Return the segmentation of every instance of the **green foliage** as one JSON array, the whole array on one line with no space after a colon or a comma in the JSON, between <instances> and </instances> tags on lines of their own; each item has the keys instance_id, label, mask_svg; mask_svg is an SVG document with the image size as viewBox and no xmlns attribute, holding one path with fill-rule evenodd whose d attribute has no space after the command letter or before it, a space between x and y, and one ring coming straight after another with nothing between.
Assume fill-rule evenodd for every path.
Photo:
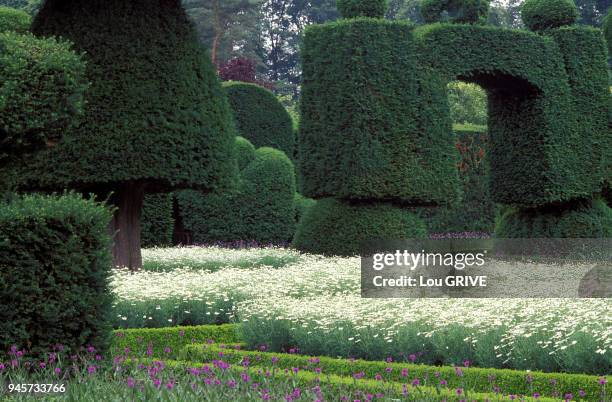
<instances>
[{"instance_id":1,"label":"green foliage","mask_svg":"<svg viewBox=\"0 0 612 402\"><path fill-rule=\"evenodd\" d=\"M281 151L266 147L257 149L255 160L244 170L241 199L242 206L242 220L245 227L244 240L255 240L261 243L269 243L278 244L290 240L295 231L295 216L294 197L296 192L294 167L288 157Z\"/></svg>"},{"instance_id":2,"label":"green foliage","mask_svg":"<svg viewBox=\"0 0 612 402\"><path fill-rule=\"evenodd\" d=\"M579 14L576 6L573 0L526 0L521 9L521 17L526 26L533 31L540 31L552 28L556 28L567 25L572 25L577 21Z\"/></svg>"},{"instance_id":3,"label":"green foliage","mask_svg":"<svg viewBox=\"0 0 612 402\"><path fill-rule=\"evenodd\" d=\"M223 85L235 117L238 134L252 142L255 147L272 147L282 151L292 158L295 146L295 136L293 130L293 123L290 115L272 92L255 84L238 82L225 82Z\"/></svg>"},{"instance_id":4,"label":"green foliage","mask_svg":"<svg viewBox=\"0 0 612 402\"><path fill-rule=\"evenodd\" d=\"M453 123L480 125L487 125L487 96L483 89L474 84L455 81L448 84L448 98L450 109L450 113Z\"/></svg>"},{"instance_id":5,"label":"green foliage","mask_svg":"<svg viewBox=\"0 0 612 402\"><path fill-rule=\"evenodd\" d=\"M506 211L497 224L496 235L501 238L601 238L612 237L612 210L602 199L576 201L568 205L553 205L542 208L520 209L512 208Z\"/></svg>"},{"instance_id":6,"label":"green foliage","mask_svg":"<svg viewBox=\"0 0 612 402\"><path fill-rule=\"evenodd\" d=\"M170 358L177 355L182 348L193 343L205 343L212 340L217 343L234 343L239 342L237 335L237 326L233 324L227 324L223 325L179 326L168 328L115 330L111 346L112 355L122 355L126 347L132 352L140 356L145 354L150 344L152 355L149 357L164 358ZM163 351L167 346L172 350L168 353Z\"/></svg>"},{"instance_id":7,"label":"green foliage","mask_svg":"<svg viewBox=\"0 0 612 402\"><path fill-rule=\"evenodd\" d=\"M108 228L112 213L92 200L84 200L78 196L71 194L60 197L53 197L33 195L17 198L9 204L0 206L0 350L6 350L13 345L28 348L35 356L42 356L51 351L52 346L60 342L69 350L76 352L81 347L93 344L103 353L108 345L110 332L110 313L112 299L109 288L109 280L111 264Z\"/></svg>"},{"instance_id":8,"label":"green foliage","mask_svg":"<svg viewBox=\"0 0 612 402\"><path fill-rule=\"evenodd\" d=\"M607 42L609 55L612 55L612 9L611 7L605 18L604 18L602 26L605 38Z\"/></svg>"},{"instance_id":9,"label":"green foliage","mask_svg":"<svg viewBox=\"0 0 612 402\"><path fill-rule=\"evenodd\" d=\"M390 239L422 238L427 235L425 224L416 216L405 209L385 203L365 204L351 203L330 198L326 198L317 201L304 215L296 232L293 243L296 248L302 251L317 254L350 256L359 254L362 241L375 239L379 240Z\"/></svg>"},{"instance_id":10,"label":"green foliage","mask_svg":"<svg viewBox=\"0 0 612 402\"><path fill-rule=\"evenodd\" d=\"M19 33L25 33L29 30L31 23L31 16L23 11L8 7L0 6L0 33L2 32L13 31Z\"/></svg>"},{"instance_id":11,"label":"green foliage","mask_svg":"<svg viewBox=\"0 0 612 402\"><path fill-rule=\"evenodd\" d=\"M487 159L490 149L487 132L456 131L457 141L456 146L461 156L461 161L459 165L459 175L462 185L462 198L447 205L420 211L421 216L427 224L429 232L456 232L471 231L491 233L494 231L496 211L496 205L491 198L489 188L489 163Z\"/></svg>"},{"instance_id":12,"label":"green foliage","mask_svg":"<svg viewBox=\"0 0 612 402\"><path fill-rule=\"evenodd\" d=\"M23 35L12 32L0 33L0 121L0 164L7 155L14 155L37 150L58 140L63 134L65 130L76 122L83 106L83 95L88 86L85 77L85 66L80 57L73 52L69 43L53 39L40 39L28 34Z\"/></svg>"},{"instance_id":13,"label":"green foliage","mask_svg":"<svg viewBox=\"0 0 612 402\"><path fill-rule=\"evenodd\" d=\"M306 213L310 208L316 204L316 200L302 196L302 195L296 192L294 197L295 213L296 218L295 220L296 224L300 222L301 219Z\"/></svg>"},{"instance_id":14,"label":"green foliage","mask_svg":"<svg viewBox=\"0 0 612 402\"><path fill-rule=\"evenodd\" d=\"M450 133L450 123L438 132L426 129L426 124L439 124L439 110L425 111L424 106L431 103L442 108L447 107L446 91L437 99L427 99L426 86L432 85L432 77L419 74L417 50L410 23L360 18L307 27L302 53L303 65L303 80L299 142L300 185L302 194L312 198L334 197L346 199L394 199L431 204L440 203L458 194L458 179L456 169L457 156Z\"/></svg>"},{"instance_id":15,"label":"green foliage","mask_svg":"<svg viewBox=\"0 0 612 402\"><path fill-rule=\"evenodd\" d=\"M198 42L192 26L179 1L150 2L146 0L90 0L85 4L78 0L47 0L35 19L32 28L36 35L56 35L72 40L78 50L87 52L87 75L92 84L86 95L87 106L82 124L66 133L62 140L52 149L37 154L22 172L29 185L50 188L73 186L89 187L95 184L142 180L153 184L157 190L191 186L209 190L224 186L235 174L232 155L234 131L230 109L209 57Z\"/></svg>"},{"instance_id":16,"label":"green foliage","mask_svg":"<svg viewBox=\"0 0 612 402\"><path fill-rule=\"evenodd\" d=\"M243 137L237 136L235 142L236 156L237 158L239 170L242 171L255 159L255 155L256 149L251 142Z\"/></svg>"},{"instance_id":17,"label":"green foliage","mask_svg":"<svg viewBox=\"0 0 612 402\"><path fill-rule=\"evenodd\" d=\"M609 96L606 81L605 55L600 34L591 28L567 27L549 31L553 37L523 31L464 25L429 25L417 29L421 64L433 69L440 78L443 86L432 89L432 94L446 93L446 84L458 78L470 82L475 82L488 91L489 132L491 141L491 189L493 199L499 203L533 206L589 196L600 191L602 172L601 135L607 132L601 125L607 122L604 112L608 108ZM427 130L439 129L439 135L444 135L446 129L432 124ZM443 109L437 117L444 114Z\"/></svg>"},{"instance_id":18,"label":"green foliage","mask_svg":"<svg viewBox=\"0 0 612 402\"><path fill-rule=\"evenodd\" d=\"M258 367L276 366L280 369L291 369L295 367L319 367L323 373L350 377L355 373L363 373L365 378L373 379L378 374L384 373L385 381L406 382L405 370L408 371L410 379L419 378L438 378L446 380L450 389L464 388L465 384L469 384L470 391L481 392L489 392L493 385L499 387L507 394L533 395L535 389L543 397L553 397L555 393L562 389L566 393L583 390L586 397L596 397L600 395L599 377L593 375L558 373L529 372L531 381L526 380L527 375L525 371L476 368L462 368L460 377L453 366L436 366L398 362L372 361L353 359L341 359L323 356L312 356L297 354L261 352L224 347L214 344L187 344L178 356L185 360L206 362L218 359L221 352L225 362L236 364L248 360L251 366Z\"/></svg>"},{"instance_id":19,"label":"green foliage","mask_svg":"<svg viewBox=\"0 0 612 402\"><path fill-rule=\"evenodd\" d=\"M383 18L387 9L387 0L337 0L336 5L340 15L344 18L371 17L374 18Z\"/></svg>"},{"instance_id":20,"label":"green foliage","mask_svg":"<svg viewBox=\"0 0 612 402\"><path fill-rule=\"evenodd\" d=\"M487 20L490 0L423 0L421 3L421 13L425 23L446 22L468 24L484 24Z\"/></svg>"},{"instance_id":21,"label":"green foliage","mask_svg":"<svg viewBox=\"0 0 612 402\"><path fill-rule=\"evenodd\" d=\"M283 152L263 146L255 151L255 158L242 170L240 187L231 191L217 192L206 194L190 190L177 192L177 198L181 219L185 228L191 233L195 243L229 242L238 240L253 241L264 243L280 244L290 240L295 230L295 209L294 205L295 187L295 176L293 164Z\"/></svg>"},{"instance_id":22,"label":"green foliage","mask_svg":"<svg viewBox=\"0 0 612 402\"><path fill-rule=\"evenodd\" d=\"M141 243L142 247L162 247L172 245L173 239L174 220L173 211L173 202L174 196L171 194L149 194L145 195L142 211L141 222Z\"/></svg>"}]
</instances>

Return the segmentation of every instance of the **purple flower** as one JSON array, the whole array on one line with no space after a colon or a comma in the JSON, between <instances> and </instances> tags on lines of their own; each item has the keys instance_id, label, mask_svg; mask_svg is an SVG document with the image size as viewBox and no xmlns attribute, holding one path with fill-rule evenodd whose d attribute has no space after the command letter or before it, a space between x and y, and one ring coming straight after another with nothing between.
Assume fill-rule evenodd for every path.
<instances>
[{"instance_id":1,"label":"purple flower","mask_svg":"<svg viewBox=\"0 0 612 402\"><path fill-rule=\"evenodd\" d=\"M1 371L5 369L5 365L1 363L0 364L0 371Z\"/></svg>"},{"instance_id":2,"label":"purple flower","mask_svg":"<svg viewBox=\"0 0 612 402\"><path fill-rule=\"evenodd\" d=\"M446 380L442 379L440 382L440 385L443 386L443 387L448 385L448 382Z\"/></svg>"},{"instance_id":3,"label":"purple flower","mask_svg":"<svg viewBox=\"0 0 612 402\"><path fill-rule=\"evenodd\" d=\"M464 392L463 391L461 388L457 388L456 390L456 394L459 395L460 395Z\"/></svg>"},{"instance_id":4,"label":"purple flower","mask_svg":"<svg viewBox=\"0 0 612 402\"><path fill-rule=\"evenodd\" d=\"M55 374L59 376L61 374L62 370L60 367L56 367L54 370Z\"/></svg>"},{"instance_id":5,"label":"purple flower","mask_svg":"<svg viewBox=\"0 0 612 402\"><path fill-rule=\"evenodd\" d=\"M510 400L512 400L516 399L516 396L512 394L510 394L509 397Z\"/></svg>"},{"instance_id":6,"label":"purple flower","mask_svg":"<svg viewBox=\"0 0 612 402\"><path fill-rule=\"evenodd\" d=\"M172 349L169 347L165 347L164 349L164 353L168 354L171 353Z\"/></svg>"},{"instance_id":7,"label":"purple flower","mask_svg":"<svg viewBox=\"0 0 612 402\"><path fill-rule=\"evenodd\" d=\"M526 382L530 384L533 382L533 377L531 375L527 375L526 378Z\"/></svg>"},{"instance_id":8,"label":"purple flower","mask_svg":"<svg viewBox=\"0 0 612 402\"><path fill-rule=\"evenodd\" d=\"M130 377L128 377L127 382L128 387L130 388L134 388L135 384L135 382L134 378Z\"/></svg>"},{"instance_id":9,"label":"purple flower","mask_svg":"<svg viewBox=\"0 0 612 402\"><path fill-rule=\"evenodd\" d=\"M604 386L603 385L607 384L607 381L605 377L600 377L598 381L599 385L600 385Z\"/></svg>"},{"instance_id":10,"label":"purple flower","mask_svg":"<svg viewBox=\"0 0 612 402\"><path fill-rule=\"evenodd\" d=\"M455 367L455 369L456 375L461 377L463 376L463 372L461 368L459 367Z\"/></svg>"},{"instance_id":11,"label":"purple flower","mask_svg":"<svg viewBox=\"0 0 612 402\"><path fill-rule=\"evenodd\" d=\"M273 356L271 359L272 364L276 364L278 362L279 358L277 356Z\"/></svg>"},{"instance_id":12,"label":"purple flower","mask_svg":"<svg viewBox=\"0 0 612 402\"><path fill-rule=\"evenodd\" d=\"M387 373L391 373L393 369L392 367L386 367L385 370Z\"/></svg>"},{"instance_id":13,"label":"purple flower","mask_svg":"<svg viewBox=\"0 0 612 402\"><path fill-rule=\"evenodd\" d=\"M232 389L236 387L236 381L234 380L230 380L227 382L227 386Z\"/></svg>"},{"instance_id":14,"label":"purple flower","mask_svg":"<svg viewBox=\"0 0 612 402\"><path fill-rule=\"evenodd\" d=\"M412 382L413 383L411 383L413 387L419 386L420 384L420 380L415 378Z\"/></svg>"},{"instance_id":15,"label":"purple flower","mask_svg":"<svg viewBox=\"0 0 612 402\"><path fill-rule=\"evenodd\" d=\"M363 372L357 372L359 373L354 373L353 376L354 379L360 379L364 377L365 375L365 373Z\"/></svg>"},{"instance_id":16,"label":"purple flower","mask_svg":"<svg viewBox=\"0 0 612 402\"><path fill-rule=\"evenodd\" d=\"M39 366L41 369L45 369L46 368L46 364L44 362L40 362L39 365Z\"/></svg>"},{"instance_id":17,"label":"purple flower","mask_svg":"<svg viewBox=\"0 0 612 402\"><path fill-rule=\"evenodd\" d=\"M98 354L96 355L95 356L95 360L98 361L102 360L102 356Z\"/></svg>"},{"instance_id":18,"label":"purple flower","mask_svg":"<svg viewBox=\"0 0 612 402\"><path fill-rule=\"evenodd\" d=\"M87 352L91 354L95 353L95 349L94 347L90 345L90 346L87 347Z\"/></svg>"},{"instance_id":19,"label":"purple flower","mask_svg":"<svg viewBox=\"0 0 612 402\"><path fill-rule=\"evenodd\" d=\"M540 394L536 392L536 393L533 394L533 396L535 399L539 399L540 395Z\"/></svg>"},{"instance_id":20,"label":"purple flower","mask_svg":"<svg viewBox=\"0 0 612 402\"><path fill-rule=\"evenodd\" d=\"M380 375L382 374L377 373L375 376L375 380L381 381L384 378Z\"/></svg>"},{"instance_id":21,"label":"purple flower","mask_svg":"<svg viewBox=\"0 0 612 402\"><path fill-rule=\"evenodd\" d=\"M571 393L567 393L565 396L565 400L567 401L571 401L573 398L573 394Z\"/></svg>"},{"instance_id":22,"label":"purple flower","mask_svg":"<svg viewBox=\"0 0 612 402\"><path fill-rule=\"evenodd\" d=\"M387 363L389 363L393 362L393 358L391 357L387 357L386 360Z\"/></svg>"},{"instance_id":23,"label":"purple flower","mask_svg":"<svg viewBox=\"0 0 612 402\"><path fill-rule=\"evenodd\" d=\"M97 370L96 367L97 366L91 365L89 366L88 366L87 370L90 375L95 374Z\"/></svg>"},{"instance_id":24,"label":"purple flower","mask_svg":"<svg viewBox=\"0 0 612 402\"><path fill-rule=\"evenodd\" d=\"M408 375L408 369L406 368L402 368L401 372L401 376L403 377L407 377Z\"/></svg>"},{"instance_id":25,"label":"purple flower","mask_svg":"<svg viewBox=\"0 0 612 402\"><path fill-rule=\"evenodd\" d=\"M470 366L470 362L469 360L465 360L463 363L466 368Z\"/></svg>"},{"instance_id":26,"label":"purple flower","mask_svg":"<svg viewBox=\"0 0 612 402\"><path fill-rule=\"evenodd\" d=\"M297 367L292 367L292 369L293 373L297 374L299 370L299 368Z\"/></svg>"},{"instance_id":27,"label":"purple flower","mask_svg":"<svg viewBox=\"0 0 612 402\"><path fill-rule=\"evenodd\" d=\"M155 378L153 382L153 385L157 388L159 388L161 384L161 380L159 378Z\"/></svg>"},{"instance_id":28,"label":"purple flower","mask_svg":"<svg viewBox=\"0 0 612 402\"><path fill-rule=\"evenodd\" d=\"M579 390L579 395L580 397L584 397L586 396L586 392L583 390Z\"/></svg>"},{"instance_id":29,"label":"purple flower","mask_svg":"<svg viewBox=\"0 0 612 402\"><path fill-rule=\"evenodd\" d=\"M416 361L417 357L415 354L410 354L409 356L409 360L414 363Z\"/></svg>"},{"instance_id":30,"label":"purple flower","mask_svg":"<svg viewBox=\"0 0 612 402\"><path fill-rule=\"evenodd\" d=\"M179 336L182 337L185 335L185 331L184 330L180 330L179 332Z\"/></svg>"},{"instance_id":31,"label":"purple flower","mask_svg":"<svg viewBox=\"0 0 612 402\"><path fill-rule=\"evenodd\" d=\"M249 382L251 379L247 372L242 372L241 375L242 380L245 382Z\"/></svg>"}]
</instances>

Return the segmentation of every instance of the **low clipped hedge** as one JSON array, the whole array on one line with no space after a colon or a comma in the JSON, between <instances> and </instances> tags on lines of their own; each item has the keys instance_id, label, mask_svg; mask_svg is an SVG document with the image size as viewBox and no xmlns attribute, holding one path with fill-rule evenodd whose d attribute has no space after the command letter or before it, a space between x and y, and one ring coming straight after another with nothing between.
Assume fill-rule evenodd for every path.
<instances>
[{"instance_id":1,"label":"low clipped hedge","mask_svg":"<svg viewBox=\"0 0 612 402\"><path fill-rule=\"evenodd\" d=\"M293 157L295 148L295 136L291 117L280 101L276 98L272 92L255 84L249 83L228 81L223 83L236 123L236 127L239 135L249 140L256 148L263 147L271 147L283 151L288 156Z\"/></svg>"},{"instance_id":2,"label":"low clipped hedge","mask_svg":"<svg viewBox=\"0 0 612 402\"><path fill-rule=\"evenodd\" d=\"M301 251L317 254L350 256L359 254L362 241L390 239L423 238L427 235L426 226L422 220L404 208L385 203L353 203L330 198L325 198L317 201L304 215L297 229L293 242L293 246Z\"/></svg>"},{"instance_id":3,"label":"low clipped hedge","mask_svg":"<svg viewBox=\"0 0 612 402\"><path fill-rule=\"evenodd\" d=\"M212 342L221 344L238 343L237 329L237 325L233 324L218 325L182 326L163 328L131 329L114 330L111 346L111 352L114 354L123 354L126 348L138 355L148 355L158 358L167 358L175 356L186 346L191 344L198 343L198 344Z\"/></svg>"},{"instance_id":4,"label":"low clipped hedge","mask_svg":"<svg viewBox=\"0 0 612 402\"><path fill-rule=\"evenodd\" d=\"M189 344L179 353L180 359L192 361L207 362L220 358L232 364L238 364L244 361L250 361L250 366L267 367L274 366L280 369L290 369L294 367L313 370L319 367L324 375L330 374L349 377L356 373L363 373L365 379L374 379L377 374L390 382L409 382L416 378L422 379L427 378L435 385L438 381L445 380L450 389L465 388L477 392L489 392L498 386L504 394L525 395L533 395L536 391L543 397L552 397L571 393L577 396L580 390L585 391L585 400L597 400L601 395L600 377L591 375L578 374L530 372L504 369L469 368L461 367L458 371L455 367L443 366L434 366L396 362L372 361L353 359L340 359L323 356L312 357L307 355L253 351L229 348L214 344Z\"/></svg>"},{"instance_id":5,"label":"low clipped hedge","mask_svg":"<svg viewBox=\"0 0 612 402\"><path fill-rule=\"evenodd\" d=\"M612 237L612 209L601 199L581 200L562 205L552 205L545 207L528 209L508 208L497 223L496 236L500 238L607 238Z\"/></svg>"},{"instance_id":6,"label":"low clipped hedge","mask_svg":"<svg viewBox=\"0 0 612 402\"><path fill-rule=\"evenodd\" d=\"M25 33L29 30L31 23L31 16L24 11L9 7L0 6L0 32L4 32L11 31L19 33Z\"/></svg>"},{"instance_id":7,"label":"low clipped hedge","mask_svg":"<svg viewBox=\"0 0 612 402\"><path fill-rule=\"evenodd\" d=\"M94 345L100 352L107 349L111 332L110 317L112 298L109 287L111 269L110 240L108 225L111 219L111 212L92 200L84 200L73 193L59 197L33 195L15 198L10 204L0 205L0 350L7 350L13 345L30 350L32 356L44 356L60 341L68 351L77 351L83 346Z\"/></svg>"},{"instance_id":8,"label":"low clipped hedge","mask_svg":"<svg viewBox=\"0 0 612 402\"><path fill-rule=\"evenodd\" d=\"M172 193L166 194L147 194L144 199L141 218L141 243L142 247L160 247L171 246L173 242L174 219L173 202L174 197Z\"/></svg>"},{"instance_id":9,"label":"low clipped hedge","mask_svg":"<svg viewBox=\"0 0 612 402\"><path fill-rule=\"evenodd\" d=\"M526 26L533 31L540 31L552 28L556 28L567 25L572 25L578 20L579 14L578 10L573 0L526 0L523 4L521 10L521 17Z\"/></svg>"}]
</instances>

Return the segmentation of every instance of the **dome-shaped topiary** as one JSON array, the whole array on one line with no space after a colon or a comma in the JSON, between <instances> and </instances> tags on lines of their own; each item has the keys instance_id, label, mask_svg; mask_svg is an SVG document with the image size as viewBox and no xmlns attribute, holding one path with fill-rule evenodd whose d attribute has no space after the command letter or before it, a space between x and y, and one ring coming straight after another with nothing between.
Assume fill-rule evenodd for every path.
<instances>
[{"instance_id":1,"label":"dome-shaped topiary","mask_svg":"<svg viewBox=\"0 0 612 402\"><path fill-rule=\"evenodd\" d=\"M31 19L30 15L23 11L8 7L0 6L0 32L15 31L13 32L24 33L29 30L31 23Z\"/></svg>"},{"instance_id":2,"label":"dome-shaped topiary","mask_svg":"<svg viewBox=\"0 0 612 402\"><path fill-rule=\"evenodd\" d=\"M486 22L489 10L489 4L490 0L423 0L421 4L421 13L423 18L426 23L444 22L474 24L483 24Z\"/></svg>"},{"instance_id":3,"label":"dome-shaped topiary","mask_svg":"<svg viewBox=\"0 0 612 402\"><path fill-rule=\"evenodd\" d=\"M237 135L235 142L236 155L238 166L240 171L244 170L248 165L251 162L255 159L256 149L252 143L243 137Z\"/></svg>"},{"instance_id":4,"label":"dome-shaped topiary","mask_svg":"<svg viewBox=\"0 0 612 402\"><path fill-rule=\"evenodd\" d=\"M366 204L355 204L331 198L325 198L319 200L307 210L300 223L296 232L293 243L294 247L302 251L316 254L350 256L359 254L360 248L363 241L392 239L424 238L427 234L425 223L407 210L387 203L377 202Z\"/></svg>"},{"instance_id":5,"label":"dome-shaped topiary","mask_svg":"<svg viewBox=\"0 0 612 402\"><path fill-rule=\"evenodd\" d=\"M84 93L88 86L85 74L85 64L71 48L69 43L51 38L47 39L39 39L30 34L20 34L13 32L0 33L0 112L0 162L4 156L21 154L39 149L56 142L63 135L64 131L76 122L76 118L82 109Z\"/></svg>"},{"instance_id":6,"label":"dome-shaped topiary","mask_svg":"<svg viewBox=\"0 0 612 402\"><path fill-rule=\"evenodd\" d=\"M255 84L231 81L222 83L235 117L236 127L239 135L249 140L256 148L263 147L270 147L278 149L290 156L294 155L295 136L291 117L280 101L276 98L272 92Z\"/></svg>"},{"instance_id":7,"label":"dome-shaped topiary","mask_svg":"<svg viewBox=\"0 0 612 402\"><path fill-rule=\"evenodd\" d=\"M383 18L387 8L387 0L337 0L337 8L343 18L369 17L376 18Z\"/></svg>"},{"instance_id":8,"label":"dome-shaped topiary","mask_svg":"<svg viewBox=\"0 0 612 402\"><path fill-rule=\"evenodd\" d=\"M573 24L577 21L579 14L576 6L573 0L526 0L521 9L521 16L523 21L528 28L533 31L539 31Z\"/></svg>"}]
</instances>

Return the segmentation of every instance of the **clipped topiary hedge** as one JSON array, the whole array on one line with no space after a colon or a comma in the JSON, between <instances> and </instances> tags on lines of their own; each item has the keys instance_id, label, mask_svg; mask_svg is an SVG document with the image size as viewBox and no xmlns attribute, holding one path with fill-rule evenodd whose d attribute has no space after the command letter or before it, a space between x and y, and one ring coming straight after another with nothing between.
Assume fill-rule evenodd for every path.
<instances>
[{"instance_id":1,"label":"clipped topiary hedge","mask_svg":"<svg viewBox=\"0 0 612 402\"><path fill-rule=\"evenodd\" d=\"M31 23L31 19L30 15L25 12L21 10L3 6L0 6L0 32L13 31L19 33L25 33L29 30Z\"/></svg>"},{"instance_id":2,"label":"clipped topiary hedge","mask_svg":"<svg viewBox=\"0 0 612 402\"><path fill-rule=\"evenodd\" d=\"M523 4L521 10L521 16L524 23L531 31L540 31L552 28L556 28L567 25L572 25L578 20L579 14L578 10L573 0L526 0Z\"/></svg>"},{"instance_id":3,"label":"clipped topiary hedge","mask_svg":"<svg viewBox=\"0 0 612 402\"><path fill-rule=\"evenodd\" d=\"M226 93L235 118L238 134L247 139L257 148L262 147L272 147L280 150L290 157L294 155L295 141L295 136L291 117L280 101L276 98L272 92L256 84L230 81L222 83Z\"/></svg>"},{"instance_id":4,"label":"clipped topiary hedge","mask_svg":"<svg viewBox=\"0 0 612 402\"><path fill-rule=\"evenodd\" d=\"M84 200L78 196L71 194L60 197L53 197L33 195L17 198L10 204L0 205L0 350L6 351L13 345L31 350L32 354L38 357L45 356L55 344L61 344L70 351L77 352L81 346L93 345L102 354L109 345L111 304L112 298L109 288L109 280L111 264L108 226L112 212L91 200Z\"/></svg>"},{"instance_id":5,"label":"clipped topiary hedge","mask_svg":"<svg viewBox=\"0 0 612 402\"><path fill-rule=\"evenodd\" d=\"M283 152L267 147L257 148L255 160L244 169L241 195L242 213L242 219L245 230L243 240L254 240L261 243L279 244L290 240L295 231L295 212L294 199L296 191L294 166L290 160Z\"/></svg>"},{"instance_id":6,"label":"clipped topiary hedge","mask_svg":"<svg viewBox=\"0 0 612 402\"><path fill-rule=\"evenodd\" d=\"M142 211L141 238L142 247L162 247L171 246L173 243L174 217L173 204L174 197L172 193L166 194L149 194L145 195Z\"/></svg>"},{"instance_id":7,"label":"clipped topiary hedge","mask_svg":"<svg viewBox=\"0 0 612 402\"><path fill-rule=\"evenodd\" d=\"M610 9L605 17L604 17L602 26L604 34L605 39L606 39L609 51L609 55L612 55L612 8L610 8Z\"/></svg>"},{"instance_id":8,"label":"clipped topiary hedge","mask_svg":"<svg viewBox=\"0 0 612 402\"><path fill-rule=\"evenodd\" d=\"M383 18L387 9L387 0L337 0L336 3L337 8L340 14L344 18L369 17L376 18Z\"/></svg>"},{"instance_id":9,"label":"clipped topiary hedge","mask_svg":"<svg viewBox=\"0 0 612 402\"><path fill-rule=\"evenodd\" d=\"M316 200L302 196L302 195L296 192L294 197L295 215L296 219L295 220L296 224L299 224L300 220L313 205L316 204Z\"/></svg>"},{"instance_id":10,"label":"clipped topiary hedge","mask_svg":"<svg viewBox=\"0 0 612 402\"><path fill-rule=\"evenodd\" d=\"M88 86L85 77L85 65L79 55L72 51L71 45L67 42L54 39L40 39L28 34L23 35L12 32L0 33L0 117L0 167L4 158L37 150L55 143L63 135L65 130L76 122L82 109L84 93Z\"/></svg>"},{"instance_id":11,"label":"clipped topiary hedge","mask_svg":"<svg viewBox=\"0 0 612 402\"><path fill-rule=\"evenodd\" d=\"M418 217L407 210L390 204L383 203L363 204L352 203L331 198L325 198L317 201L304 215L293 240L293 246L302 251L316 254L350 256L359 254L362 241L374 240L392 240L412 238L423 238L428 234L425 225Z\"/></svg>"},{"instance_id":12,"label":"clipped topiary hedge","mask_svg":"<svg viewBox=\"0 0 612 402\"><path fill-rule=\"evenodd\" d=\"M235 142L236 155L238 166L240 171L244 170L255 158L256 150L255 146L248 140L243 137L237 136Z\"/></svg>"},{"instance_id":13,"label":"clipped topiary hedge","mask_svg":"<svg viewBox=\"0 0 612 402\"><path fill-rule=\"evenodd\" d=\"M423 0L421 4L420 10L425 23L445 22L475 24L484 24L487 20L490 0Z\"/></svg>"},{"instance_id":14,"label":"clipped topiary hedge","mask_svg":"<svg viewBox=\"0 0 612 402\"><path fill-rule=\"evenodd\" d=\"M500 219L496 228L496 236L500 238L606 238L612 237L612 209L602 199L575 201L565 206L551 205L543 208L523 209L512 208L506 211Z\"/></svg>"}]
</instances>

